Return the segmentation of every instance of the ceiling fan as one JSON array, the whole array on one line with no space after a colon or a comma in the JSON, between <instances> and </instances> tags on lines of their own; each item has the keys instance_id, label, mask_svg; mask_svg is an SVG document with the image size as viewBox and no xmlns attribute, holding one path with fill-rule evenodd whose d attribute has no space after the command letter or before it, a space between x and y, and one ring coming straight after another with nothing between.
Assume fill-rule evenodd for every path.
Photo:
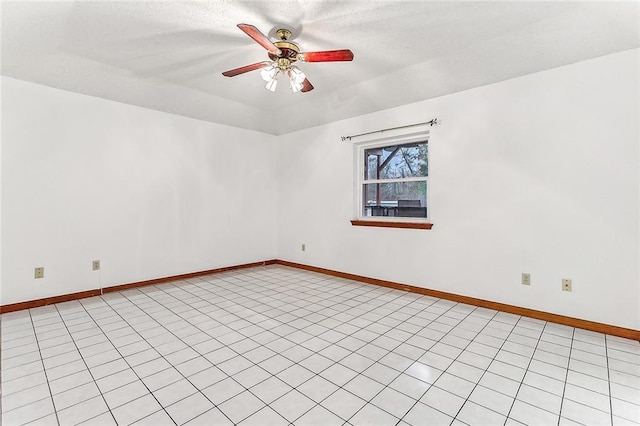
<instances>
[{"instance_id":1,"label":"ceiling fan","mask_svg":"<svg viewBox=\"0 0 640 426\"><path fill-rule=\"evenodd\" d=\"M351 50L346 49L310 52L301 52L298 46L289 40L291 36L291 31L287 29L278 29L276 35L280 40L273 42L254 26L247 24L238 24L239 28L268 51L269 61L264 61L223 72L224 77L233 77L251 71L261 69L260 75L267 83L265 87L272 92L276 90L278 75L282 74L289 77L290 89L294 92L307 92L313 90L313 86L299 68L293 64L298 61L305 62L319 62L352 61L354 56Z\"/></svg>"}]
</instances>

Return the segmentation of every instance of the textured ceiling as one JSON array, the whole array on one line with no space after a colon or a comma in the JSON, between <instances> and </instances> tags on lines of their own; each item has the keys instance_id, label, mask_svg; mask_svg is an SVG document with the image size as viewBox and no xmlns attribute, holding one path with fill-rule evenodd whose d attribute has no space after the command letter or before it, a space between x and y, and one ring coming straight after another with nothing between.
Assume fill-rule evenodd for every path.
<instances>
[{"instance_id":1,"label":"textured ceiling","mask_svg":"<svg viewBox=\"0 0 640 426\"><path fill-rule=\"evenodd\" d=\"M215 0L203 2L82 1L2 2L2 74L58 88L214 122L275 134L281 134L383 109L422 100L640 46L640 2L442 2L393 0L343 1L247 1ZM302 51L350 48L355 54L354 62L300 64L316 89L307 93L291 93L283 83L274 94L266 90L257 71L230 78L223 77L220 72L267 59L266 51L238 29L237 23L250 23L273 38L276 28L289 27Z\"/></svg>"}]
</instances>

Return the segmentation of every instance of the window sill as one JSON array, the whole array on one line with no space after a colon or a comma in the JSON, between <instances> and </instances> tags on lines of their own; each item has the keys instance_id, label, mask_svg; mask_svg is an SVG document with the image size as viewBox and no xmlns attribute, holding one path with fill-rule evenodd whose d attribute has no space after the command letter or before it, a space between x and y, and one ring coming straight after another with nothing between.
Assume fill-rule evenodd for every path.
<instances>
[{"instance_id":1,"label":"window sill","mask_svg":"<svg viewBox=\"0 0 640 426\"><path fill-rule=\"evenodd\" d=\"M419 229L430 230L433 225L432 223L422 222L415 222L393 221L386 221L364 220L351 220L351 224L354 226L384 227L391 228Z\"/></svg>"}]
</instances>

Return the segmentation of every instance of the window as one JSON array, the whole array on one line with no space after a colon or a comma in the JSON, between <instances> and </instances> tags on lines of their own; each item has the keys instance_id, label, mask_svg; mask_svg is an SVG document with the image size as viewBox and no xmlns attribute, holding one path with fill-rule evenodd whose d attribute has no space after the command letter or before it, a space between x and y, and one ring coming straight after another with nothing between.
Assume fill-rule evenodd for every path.
<instances>
[{"instance_id":1,"label":"window","mask_svg":"<svg viewBox=\"0 0 640 426\"><path fill-rule=\"evenodd\" d=\"M366 225L371 226L374 222L378 224L373 226L390 226L394 223L400 223L399 227L414 227L405 225L411 223L427 224L429 216L428 191L429 186L428 133L424 133L407 138L398 138L364 144L357 147L358 167L356 213L357 220L351 222L355 225ZM415 226L430 229L430 226Z\"/></svg>"}]
</instances>

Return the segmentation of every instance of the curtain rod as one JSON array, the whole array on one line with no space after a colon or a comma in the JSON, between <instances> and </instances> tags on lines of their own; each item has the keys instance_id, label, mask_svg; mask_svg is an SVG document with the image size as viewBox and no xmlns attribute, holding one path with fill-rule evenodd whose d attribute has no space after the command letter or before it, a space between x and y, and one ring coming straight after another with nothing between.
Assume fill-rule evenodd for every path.
<instances>
[{"instance_id":1,"label":"curtain rod","mask_svg":"<svg viewBox=\"0 0 640 426\"><path fill-rule=\"evenodd\" d=\"M439 124L438 120L439 119L435 118L431 120L426 122L412 124L408 125L400 126L384 129L363 133L355 135L347 136L342 136L341 139L342 141L349 140L349 142L353 138L372 134L377 133L382 133L386 131L395 130L399 129L412 127L424 125L428 125L433 126Z\"/></svg>"}]
</instances>

